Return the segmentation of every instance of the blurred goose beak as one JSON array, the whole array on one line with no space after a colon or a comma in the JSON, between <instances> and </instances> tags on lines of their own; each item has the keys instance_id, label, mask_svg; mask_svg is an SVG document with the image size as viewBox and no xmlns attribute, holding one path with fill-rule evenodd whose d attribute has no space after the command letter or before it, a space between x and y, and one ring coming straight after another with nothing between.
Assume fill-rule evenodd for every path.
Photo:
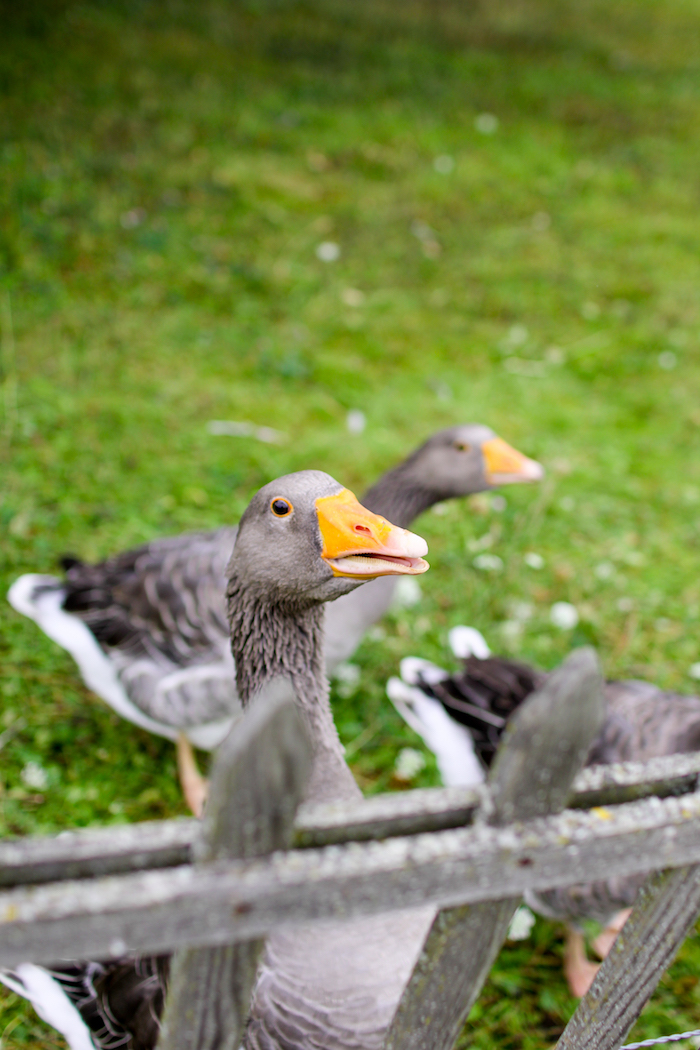
<instances>
[{"instance_id":1,"label":"blurred goose beak","mask_svg":"<svg viewBox=\"0 0 700 1050\"><path fill-rule=\"evenodd\" d=\"M492 486L499 486L505 484L540 481L544 475L544 469L540 463L525 456L500 438L496 437L483 443L482 448L485 464L485 474L488 484Z\"/></svg>"},{"instance_id":2,"label":"blurred goose beak","mask_svg":"<svg viewBox=\"0 0 700 1050\"><path fill-rule=\"evenodd\" d=\"M351 491L344 489L335 495L320 497L315 501L323 544L322 557L332 569L334 576L367 579L389 575L416 575L424 572L430 567L423 557L429 548L423 539L407 530L394 526L385 519L362 506Z\"/></svg>"}]
</instances>

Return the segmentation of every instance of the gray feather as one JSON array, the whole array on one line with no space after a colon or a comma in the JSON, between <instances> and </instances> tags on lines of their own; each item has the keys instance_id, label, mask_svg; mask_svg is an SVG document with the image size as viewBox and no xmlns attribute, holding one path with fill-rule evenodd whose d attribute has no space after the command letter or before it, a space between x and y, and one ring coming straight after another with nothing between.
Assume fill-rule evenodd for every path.
<instances>
[{"instance_id":1,"label":"gray feather","mask_svg":"<svg viewBox=\"0 0 700 1050\"><path fill-rule=\"evenodd\" d=\"M700 749L700 698L663 691L652 684L639 680L606 683L607 718L602 731L588 757L588 764L641 761L660 756L694 751ZM527 903L546 916L575 923L583 919L592 919L606 925L618 911L632 906L645 876L612 879L555 890L527 895Z\"/></svg>"}]
</instances>

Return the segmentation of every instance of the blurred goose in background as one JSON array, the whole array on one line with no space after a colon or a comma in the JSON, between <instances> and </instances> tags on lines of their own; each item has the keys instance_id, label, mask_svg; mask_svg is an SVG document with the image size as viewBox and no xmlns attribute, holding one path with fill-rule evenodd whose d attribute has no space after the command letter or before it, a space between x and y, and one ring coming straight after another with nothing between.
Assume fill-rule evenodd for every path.
<instances>
[{"instance_id":1,"label":"blurred goose in background","mask_svg":"<svg viewBox=\"0 0 700 1050\"><path fill-rule=\"evenodd\" d=\"M362 797L344 758L333 720L324 668L322 606L378 575L417 575L428 569L426 541L370 512L326 473L306 471L277 479L260 490L243 515L228 569L227 599L239 697L245 707L270 680L280 675L289 679L310 729L315 755L306 799L312 801L329 801ZM329 922L276 933L267 939L243 1043L247 1050L297 1050L301 1047L317 1047L321 1050L378 1050L435 914L431 907L346 922ZM5 983L31 1000L42 1017L64 1034L73 1050L89 1050L93 1045L108 1050L151 1050L156 1046L169 969L168 956L63 964L46 969L28 963L0 974Z\"/></svg>"},{"instance_id":2,"label":"blurred goose in background","mask_svg":"<svg viewBox=\"0 0 700 1050\"><path fill-rule=\"evenodd\" d=\"M444 784L466 786L484 781L484 769L490 765L510 715L526 697L546 680L547 674L521 663L493 655L477 629L460 625L449 632L449 642L454 655L463 661L462 670L454 674L417 657L407 657L400 663L401 678L391 678L386 690L396 709L434 753ZM700 750L700 697L675 694L638 679L605 683L607 718L587 757L587 765L646 760L665 755ZM581 997L588 989L599 966L587 960L584 936L578 924L582 919L593 919L605 928L592 944L598 956L605 958L630 912L644 876L615 879L525 895L526 902L541 915L566 922L565 973L572 993Z\"/></svg>"},{"instance_id":3,"label":"blurred goose in background","mask_svg":"<svg viewBox=\"0 0 700 1050\"><path fill-rule=\"evenodd\" d=\"M193 812L200 813L206 787L197 769L190 745L210 750L219 744L240 714L224 599L226 566L238 531L234 525L209 532L191 533L154 541L91 566L73 558L64 558L65 578L34 574L23 575L11 587L7 597L16 610L34 620L45 633L73 656L85 683L123 717L145 729L178 742L178 766L185 796ZM516 451L486 426L470 423L438 432L382 478L364 496L365 506L406 528L422 512L439 502L513 483L538 481L544 474L541 465ZM353 653L366 630L386 612L394 595L395 579L380 579L329 607L326 617L325 659L328 673Z\"/></svg>"}]
</instances>

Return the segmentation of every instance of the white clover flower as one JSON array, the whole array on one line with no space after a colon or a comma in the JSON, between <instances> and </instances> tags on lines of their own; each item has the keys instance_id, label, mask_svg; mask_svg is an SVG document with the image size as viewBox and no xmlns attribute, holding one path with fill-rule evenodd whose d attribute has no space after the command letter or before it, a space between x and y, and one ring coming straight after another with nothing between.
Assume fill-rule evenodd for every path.
<instances>
[{"instance_id":1,"label":"white clover flower","mask_svg":"<svg viewBox=\"0 0 700 1050\"><path fill-rule=\"evenodd\" d=\"M324 241L319 244L316 249L316 255L319 260L328 263L334 262L339 259L341 252L340 246L337 243L329 241Z\"/></svg>"},{"instance_id":2,"label":"white clover flower","mask_svg":"<svg viewBox=\"0 0 700 1050\"><path fill-rule=\"evenodd\" d=\"M474 558L472 563L474 567L482 571L497 572L501 572L504 567L503 560L497 555L493 554L483 553Z\"/></svg>"},{"instance_id":3,"label":"white clover flower","mask_svg":"<svg viewBox=\"0 0 700 1050\"><path fill-rule=\"evenodd\" d=\"M577 609L573 604L564 601L560 601L553 604L550 610L550 621L556 627L562 630L570 630L576 627L579 621L579 613Z\"/></svg>"},{"instance_id":4,"label":"white clover flower","mask_svg":"<svg viewBox=\"0 0 700 1050\"><path fill-rule=\"evenodd\" d=\"M40 791L45 790L48 786L49 780L48 773L37 762L29 761L24 767L20 773L20 777L23 783L29 788Z\"/></svg>"},{"instance_id":5,"label":"white clover flower","mask_svg":"<svg viewBox=\"0 0 700 1050\"><path fill-rule=\"evenodd\" d=\"M414 779L422 770L426 764L426 760L423 753L413 748L407 747L400 751L395 764L394 773L395 777L399 780L408 782Z\"/></svg>"},{"instance_id":6,"label":"white clover flower","mask_svg":"<svg viewBox=\"0 0 700 1050\"><path fill-rule=\"evenodd\" d=\"M583 319L591 321L597 319L600 315L601 311L600 307L596 302L588 301L582 304L580 312Z\"/></svg>"},{"instance_id":7,"label":"white clover flower","mask_svg":"<svg viewBox=\"0 0 700 1050\"><path fill-rule=\"evenodd\" d=\"M521 905L516 911L512 918L508 929L507 936L508 940L524 940L529 937L536 920L534 915L527 906Z\"/></svg>"},{"instance_id":8,"label":"white clover flower","mask_svg":"<svg viewBox=\"0 0 700 1050\"><path fill-rule=\"evenodd\" d=\"M499 126L499 120L495 115L488 113L480 113L475 119L474 125L476 129L480 134L491 135L497 131Z\"/></svg>"},{"instance_id":9,"label":"white clover flower","mask_svg":"<svg viewBox=\"0 0 700 1050\"><path fill-rule=\"evenodd\" d=\"M611 579L615 572L615 567L610 561L605 561L600 563L595 567L594 572L597 578L603 580Z\"/></svg>"},{"instance_id":10,"label":"white clover flower","mask_svg":"<svg viewBox=\"0 0 700 1050\"><path fill-rule=\"evenodd\" d=\"M361 676L361 671L358 665L349 662L345 662L338 665L333 672L333 677L336 683L337 692L342 698L347 699L355 694L359 685Z\"/></svg>"},{"instance_id":11,"label":"white clover flower","mask_svg":"<svg viewBox=\"0 0 700 1050\"><path fill-rule=\"evenodd\" d=\"M531 568L537 570L541 570L545 564L544 558L539 554L535 552L526 552L523 559L526 565Z\"/></svg>"},{"instance_id":12,"label":"white clover flower","mask_svg":"<svg viewBox=\"0 0 700 1050\"><path fill-rule=\"evenodd\" d=\"M353 434L360 434L365 430L366 424L366 416L360 409L353 409L348 412L346 419L346 426L348 431Z\"/></svg>"},{"instance_id":13,"label":"white clover flower","mask_svg":"<svg viewBox=\"0 0 700 1050\"><path fill-rule=\"evenodd\" d=\"M432 228L424 222L420 220L415 220L411 225L411 232L419 241L429 241L435 239L435 234Z\"/></svg>"},{"instance_id":14,"label":"white clover flower","mask_svg":"<svg viewBox=\"0 0 700 1050\"><path fill-rule=\"evenodd\" d=\"M471 539L467 541L466 546L467 550L473 553L490 548L494 543L494 535L491 533L487 533L477 539ZM478 496L472 498L475 499L481 498ZM485 506L488 507L488 502Z\"/></svg>"},{"instance_id":15,"label":"white clover flower","mask_svg":"<svg viewBox=\"0 0 700 1050\"><path fill-rule=\"evenodd\" d=\"M447 175L453 171L455 166L455 162L453 157L447 154L443 154L436 157L433 162L433 166L435 171L440 174Z\"/></svg>"},{"instance_id":16,"label":"white clover flower","mask_svg":"<svg viewBox=\"0 0 700 1050\"><path fill-rule=\"evenodd\" d=\"M355 308L362 306L365 300L365 293L358 289L350 287L347 287L341 293L341 298L345 305Z\"/></svg>"},{"instance_id":17,"label":"white clover flower","mask_svg":"<svg viewBox=\"0 0 700 1050\"><path fill-rule=\"evenodd\" d=\"M527 342L529 335L527 327L521 324L514 324L509 328L507 339L509 344L514 347L521 346Z\"/></svg>"},{"instance_id":18,"label":"white clover flower","mask_svg":"<svg viewBox=\"0 0 700 1050\"><path fill-rule=\"evenodd\" d=\"M696 680L700 680L700 662L695 662L697 663L692 664L688 671L690 677Z\"/></svg>"},{"instance_id":19,"label":"white clover flower","mask_svg":"<svg viewBox=\"0 0 700 1050\"><path fill-rule=\"evenodd\" d=\"M211 434L217 436L252 437L262 442L272 444L283 444L286 440L288 435L267 426L258 426L253 423L242 421L212 420L207 423L207 431Z\"/></svg>"}]
</instances>

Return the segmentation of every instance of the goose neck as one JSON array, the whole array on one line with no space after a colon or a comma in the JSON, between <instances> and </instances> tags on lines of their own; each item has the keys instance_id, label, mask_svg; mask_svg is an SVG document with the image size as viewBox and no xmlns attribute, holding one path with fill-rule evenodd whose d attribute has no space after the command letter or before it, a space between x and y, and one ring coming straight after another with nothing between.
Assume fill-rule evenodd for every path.
<instances>
[{"instance_id":1,"label":"goose neck","mask_svg":"<svg viewBox=\"0 0 700 1050\"><path fill-rule=\"evenodd\" d=\"M429 487L415 476L413 461L409 459L384 475L362 496L361 503L375 513L381 514L394 524L406 528L422 513L444 497Z\"/></svg>"},{"instance_id":2,"label":"goose neck","mask_svg":"<svg viewBox=\"0 0 700 1050\"><path fill-rule=\"evenodd\" d=\"M291 681L299 706L307 721L315 753L313 770L307 794L308 800L329 801L358 796L359 791L346 764L331 710L328 681L324 670L323 611L320 603L291 602L281 599L271 600L269 594L257 595L233 577L229 582L227 594L233 656L235 661L238 693L244 707L272 679L281 676Z\"/></svg>"}]
</instances>

